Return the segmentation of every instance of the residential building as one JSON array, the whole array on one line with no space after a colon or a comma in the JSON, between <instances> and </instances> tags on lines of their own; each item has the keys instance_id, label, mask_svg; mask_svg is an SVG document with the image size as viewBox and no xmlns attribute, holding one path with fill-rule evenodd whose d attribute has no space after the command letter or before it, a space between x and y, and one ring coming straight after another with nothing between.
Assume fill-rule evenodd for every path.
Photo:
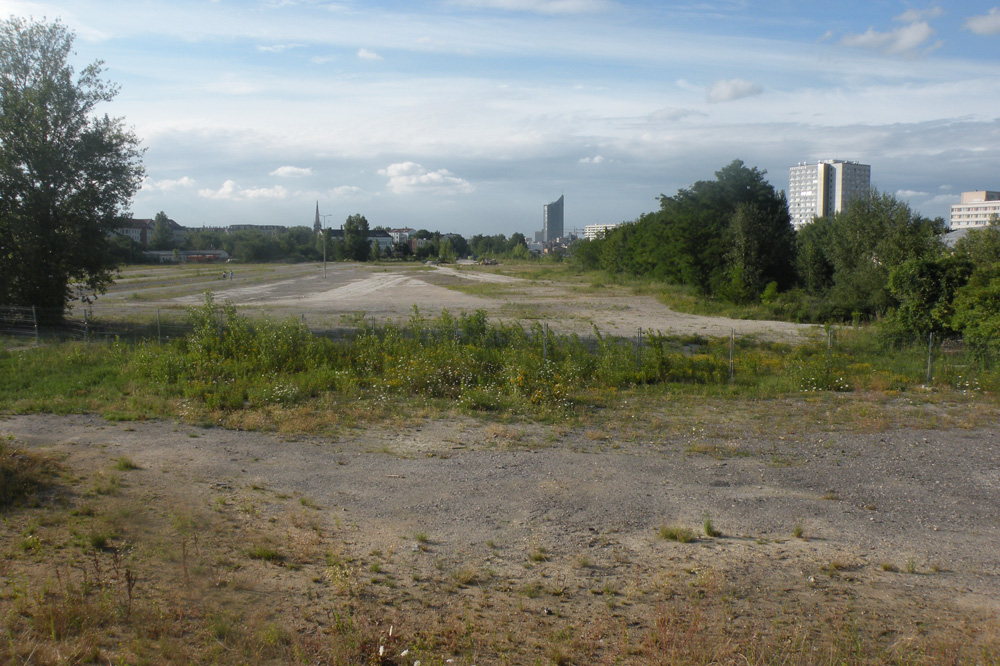
<instances>
[{"instance_id":1,"label":"residential building","mask_svg":"<svg viewBox=\"0 0 1000 666\"><path fill-rule=\"evenodd\" d=\"M813 221L817 217L825 217L843 211L851 200L864 195L870 190L870 166L858 162L839 160L824 160L815 162L801 162L790 169L790 183L788 193L788 205L793 227L798 228Z\"/></svg>"},{"instance_id":2,"label":"residential building","mask_svg":"<svg viewBox=\"0 0 1000 666\"><path fill-rule=\"evenodd\" d=\"M586 225L584 229L584 238L587 240L593 240L603 238L606 232L618 226L618 224L593 224L589 225Z\"/></svg>"},{"instance_id":3,"label":"residential building","mask_svg":"<svg viewBox=\"0 0 1000 666\"><path fill-rule=\"evenodd\" d=\"M393 243L398 243L405 242L416 231L411 228L399 228L397 229L390 229L388 233L392 236Z\"/></svg>"},{"instance_id":4,"label":"residential building","mask_svg":"<svg viewBox=\"0 0 1000 666\"><path fill-rule=\"evenodd\" d=\"M122 222L120 226L114 229L114 233L129 237L144 248L147 247L149 241L152 235L154 224L152 219L130 219Z\"/></svg>"},{"instance_id":5,"label":"residential building","mask_svg":"<svg viewBox=\"0 0 1000 666\"><path fill-rule=\"evenodd\" d=\"M1000 219L1000 191L981 191L963 192L961 196L961 202L951 206L949 226L953 230L968 228L984 227L996 222Z\"/></svg>"}]
</instances>

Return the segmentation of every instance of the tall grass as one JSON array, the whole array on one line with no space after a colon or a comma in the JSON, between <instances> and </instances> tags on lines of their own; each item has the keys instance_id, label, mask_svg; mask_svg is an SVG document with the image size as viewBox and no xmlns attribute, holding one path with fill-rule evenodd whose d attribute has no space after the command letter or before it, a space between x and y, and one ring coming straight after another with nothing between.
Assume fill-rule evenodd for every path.
<instances>
[{"instance_id":1,"label":"tall grass","mask_svg":"<svg viewBox=\"0 0 1000 666\"><path fill-rule=\"evenodd\" d=\"M299 321L250 320L229 306L218 307L209 295L204 304L190 311L193 333L164 345L148 342L102 345L69 344L42 349L0 353L0 370L10 381L0 381L0 409L12 411L114 411L141 416L179 404L210 411L257 410L301 404L316 400L361 399L377 405L410 398L445 401L469 412L498 412L541 417L607 403L614 396L640 386L707 395L764 398L820 391L903 391L926 382L927 348L920 345L889 348L870 329L843 329L820 340L794 345L740 339L731 351L729 339L647 334L640 341L606 337L595 331L591 338L554 334L539 322L526 329L521 324L490 321L482 311L428 318L415 309L408 322L367 329L350 340L335 341L313 334ZM998 375L958 357L934 365L937 384L965 391L995 390Z\"/></svg>"}]
</instances>

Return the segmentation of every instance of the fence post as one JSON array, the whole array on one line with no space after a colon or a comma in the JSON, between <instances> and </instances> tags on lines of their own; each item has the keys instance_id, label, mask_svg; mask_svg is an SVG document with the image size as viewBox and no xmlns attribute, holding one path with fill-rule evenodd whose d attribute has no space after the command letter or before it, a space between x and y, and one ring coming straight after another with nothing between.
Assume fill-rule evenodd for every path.
<instances>
[{"instance_id":1,"label":"fence post","mask_svg":"<svg viewBox=\"0 0 1000 666\"><path fill-rule=\"evenodd\" d=\"M547 350L548 328L548 324L545 322L543 332L543 360L547 360Z\"/></svg>"},{"instance_id":2,"label":"fence post","mask_svg":"<svg viewBox=\"0 0 1000 666\"><path fill-rule=\"evenodd\" d=\"M734 366L735 344L735 328L731 328L731 333L729 353L729 378L731 382L734 378Z\"/></svg>"},{"instance_id":3,"label":"fence post","mask_svg":"<svg viewBox=\"0 0 1000 666\"><path fill-rule=\"evenodd\" d=\"M40 346L39 328L36 305L35 307L33 304L32 309L33 319L35 335L36 347Z\"/></svg>"},{"instance_id":4,"label":"fence post","mask_svg":"<svg viewBox=\"0 0 1000 666\"><path fill-rule=\"evenodd\" d=\"M927 372L926 386L930 387L932 379L932 368L933 346L934 335L932 331L929 335L928 342Z\"/></svg>"},{"instance_id":5,"label":"fence post","mask_svg":"<svg viewBox=\"0 0 1000 666\"><path fill-rule=\"evenodd\" d=\"M637 331L637 335L635 349L635 356L636 370L637 372L641 370L641 356L642 334L642 329L640 326Z\"/></svg>"},{"instance_id":6,"label":"fence post","mask_svg":"<svg viewBox=\"0 0 1000 666\"><path fill-rule=\"evenodd\" d=\"M83 311L84 327L84 334L85 342L89 342L89 331L88 312L85 307Z\"/></svg>"},{"instance_id":7,"label":"fence post","mask_svg":"<svg viewBox=\"0 0 1000 666\"><path fill-rule=\"evenodd\" d=\"M157 336L158 344L162 344L161 325L160 310L159 307L156 311L156 315L157 319L156 318L157 328Z\"/></svg>"}]
</instances>

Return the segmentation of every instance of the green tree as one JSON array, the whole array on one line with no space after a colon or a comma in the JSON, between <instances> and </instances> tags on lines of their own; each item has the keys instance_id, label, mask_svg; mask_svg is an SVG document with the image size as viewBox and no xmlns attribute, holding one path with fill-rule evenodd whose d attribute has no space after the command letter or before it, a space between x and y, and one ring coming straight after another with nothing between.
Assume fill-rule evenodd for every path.
<instances>
[{"instance_id":1,"label":"green tree","mask_svg":"<svg viewBox=\"0 0 1000 666\"><path fill-rule=\"evenodd\" d=\"M158 251L164 251L174 248L174 239L173 232L169 223L169 219L164 211L160 211L154 218L154 228L152 236L149 242L150 249Z\"/></svg>"},{"instance_id":2,"label":"green tree","mask_svg":"<svg viewBox=\"0 0 1000 666\"><path fill-rule=\"evenodd\" d=\"M118 87L104 80L101 61L88 65L76 76L70 61L74 36L61 22L48 23L12 18L0 22L0 303L44 306L59 314L76 295L86 301L105 290L112 279L116 261L108 235L123 218L143 176L139 140L120 118L97 115L98 105L114 100Z\"/></svg>"},{"instance_id":3,"label":"green tree","mask_svg":"<svg viewBox=\"0 0 1000 666\"><path fill-rule=\"evenodd\" d=\"M371 248L368 241L369 223L363 215L355 214L347 218L343 227L346 258L355 261L367 261L371 254Z\"/></svg>"},{"instance_id":4,"label":"green tree","mask_svg":"<svg viewBox=\"0 0 1000 666\"><path fill-rule=\"evenodd\" d=\"M920 258L940 251L938 223L914 214L906 203L889 194L881 193L873 189L869 194L851 202L844 212L836 215L830 233L829 254L834 270L830 297L837 312L843 317L851 317L857 314L877 315L885 313L898 303L889 289L889 277L891 270L909 259Z\"/></svg>"},{"instance_id":5,"label":"green tree","mask_svg":"<svg viewBox=\"0 0 1000 666\"><path fill-rule=\"evenodd\" d=\"M727 255L727 268L728 286L722 292L736 302L757 302L768 284L775 283L778 288L787 289L792 283L794 275L792 264L794 256L794 231L785 205L777 206L766 212L756 203L742 203L737 206L731 220L726 240L729 247Z\"/></svg>"},{"instance_id":6,"label":"green tree","mask_svg":"<svg viewBox=\"0 0 1000 666\"><path fill-rule=\"evenodd\" d=\"M834 267L830 258L830 240L833 218L821 217L799 228L796 233L796 267L800 283L808 293L818 296L825 294L833 284Z\"/></svg>"}]
</instances>

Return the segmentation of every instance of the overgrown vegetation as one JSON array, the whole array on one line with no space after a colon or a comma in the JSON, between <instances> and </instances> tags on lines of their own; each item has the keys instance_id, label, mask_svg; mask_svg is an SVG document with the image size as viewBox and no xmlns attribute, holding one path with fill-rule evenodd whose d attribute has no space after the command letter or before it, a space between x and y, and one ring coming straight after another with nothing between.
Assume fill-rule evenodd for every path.
<instances>
[{"instance_id":1,"label":"overgrown vegetation","mask_svg":"<svg viewBox=\"0 0 1000 666\"><path fill-rule=\"evenodd\" d=\"M215 422L228 413L263 413L312 405L361 405L362 419L397 412L405 406L541 419L583 417L597 408L613 406L635 391L758 399L819 392L903 391L927 384L929 372L932 386L964 393L996 390L998 377L993 363L972 353L929 351L924 344L899 344L865 328L829 328L824 337L793 345L754 341L645 334L639 339L626 340L594 335L591 339L556 335L539 323L526 330L516 323L490 322L483 312L426 318L416 309L407 323L362 330L353 339L336 341L310 333L300 321L248 320L229 305L217 307L210 295L202 306L192 309L193 334L166 344L147 342L102 345L68 344L0 353L0 408L10 411L101 412L110 418L130 419L172 414L198 420L212 414Z\"/></svg>"}]
</instances>

